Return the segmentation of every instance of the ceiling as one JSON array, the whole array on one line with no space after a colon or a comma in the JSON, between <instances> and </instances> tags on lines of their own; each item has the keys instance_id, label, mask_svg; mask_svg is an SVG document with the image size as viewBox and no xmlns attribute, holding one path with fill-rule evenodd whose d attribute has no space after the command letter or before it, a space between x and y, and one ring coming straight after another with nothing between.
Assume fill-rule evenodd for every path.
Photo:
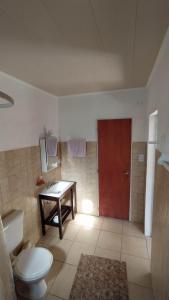
<instances>
[{"instance_id":1,"label":"ceiling","mask_svg":"<svg viewBox=\"0 0 169 300\"><path fill-rule=\"evenodd\" d=\"M108 90L145 86L149 77L163 38L169 23L169 0L0 0L0 70L10 74L33 85L58 96Z\"/></svg>"}]
</instances>

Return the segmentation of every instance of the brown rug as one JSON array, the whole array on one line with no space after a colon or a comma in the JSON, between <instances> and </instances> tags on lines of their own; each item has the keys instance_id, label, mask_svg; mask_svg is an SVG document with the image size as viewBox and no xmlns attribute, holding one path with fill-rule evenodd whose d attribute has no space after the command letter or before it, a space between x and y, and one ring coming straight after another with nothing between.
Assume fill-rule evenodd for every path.
<instances>
[{"instance_id":1,"label":"brown rug","mask_svg":"<svg viewBox=\"0 0 169 300\"><path fill-rule=\"evenodd\" d=\"M115 300L129 300L128 293L127 276L126 267L126 263L115 260L99 257L88 255L81 255L81 258L78 267L74 282L72 287L70 296L70 300Z\"/></svg>"}]
</instances>

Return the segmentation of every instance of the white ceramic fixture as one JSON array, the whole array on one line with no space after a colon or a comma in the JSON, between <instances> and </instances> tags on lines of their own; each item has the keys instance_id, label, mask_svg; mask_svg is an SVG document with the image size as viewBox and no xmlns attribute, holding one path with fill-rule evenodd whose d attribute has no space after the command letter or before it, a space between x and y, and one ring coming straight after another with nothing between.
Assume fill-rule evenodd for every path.
<instances>
[{"instance_id":1,"label":"white ceramic fixture","mask_svg":"<svg viewBox=\"0 0 169 300\"><path fill-rule=\"evenodd\" d=\"M41 299L45 295L47 290L47 286L44 278L48 273L52 265L53 261L53 256L50 251L44 248L40 247L33 247L31 248L22 250L16 257L14 261L14 265L13 269L16 287L17 294L22 297L32 300L36 300ZM12 254L15 248L21 244L23 240L23 222L24 216L23 211L15 210L3 220L4 230L7 247L9 254Z\"/></svg>"}]
</instances>

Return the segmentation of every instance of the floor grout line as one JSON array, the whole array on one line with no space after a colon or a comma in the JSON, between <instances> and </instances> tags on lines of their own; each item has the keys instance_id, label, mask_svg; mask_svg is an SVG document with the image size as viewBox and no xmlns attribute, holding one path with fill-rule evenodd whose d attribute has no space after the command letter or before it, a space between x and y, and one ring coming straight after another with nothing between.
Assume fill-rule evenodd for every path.
<instances>
[{"instance_id":1,"label":"floor grout line","mask_svg":"<svg viewBox=\"0 0 169 300\"><path fill-rule=\"evenodd\" d=\"M124 254L125 255L132 256L132 257L141 259L146 260L150 262L151 262L149 258L145 258L145 257L138 256L131 254L128 253L124 251L122 251L122 256Z\"/></svg>"},{"instance_id":2,"label":"floor grout line","mask_svg":"<svg viewBox=\"0 0 169 300\"><path fill-rule=\"evenodd\" d=\"M96 249L98 245L99 237L100 239L101 230L100 228L98 236L95 247L94 251L94 255L96 250Z\"/></svg>"},{"instance_id":3,"label":"floor grout line","mask_svg":"<svg viewBox=\"0 0 169 300\"><path fill-rule=\"evenodd\" d=\"M133 282L128 280L127 282L134 285L138 286L142 288L146 288L147 289L152 290L152 287L150 287L137 283Z\"/></svg>"},{"instance_id":4,"label":"floor grout line","mask_svg":"<svg viewBox=\"0 0 169 300\"><path fill-rule=\"evenodd\" d=\"M122 226L122 231L120 232L104 229L104 220L101 220L100 225L93 225L91 229L97 229L98 233L98 235L96 239L96 241L93 245L93 248L92 253L94 254L85 254L88 255L95 255L97 247L98 247L105 250L114 251L120 254L120 261L122 261L122 256L124 255L145 261L145 264L151 262L150 256L149 255L148 240L145 236L141 236L142 232L141 228L138 228L135 226L132 227L132 225L128 227L128 224L134 224L132 223L124 222L119 220L118 222L112 222L117 224L121 222ZM145 244L144 250L146 249L148 256L146 257L139 256L132 254L126 252L124 247L123 246L123 242L125 238L135 238L139 240L143 239L146 243L142 242ZM69 249L65 254L65 259L61 260L63 259L54 258L54 262L63 264L71 266L75 268L75 270L78 266L78 262L77 264L67 262L66 260L75 242L90 246L92 244L89 242L84 241L82 242L77 240L77 237L81 229L86 228L82 224L78 224L76 221L76 224L73 224L73 220L72 222L67 224L67 228L69 228L69 224L70 224L74 225L74 231L78 226L78 229L74 236L72 233L73 238L69 239L69 237L65 239L63 236L63 240L71 242L71 245ZM115 235L120 236L120 250L107 248L103 248L103 247L99 245L99 241L101 233L102 232L108 232ZM148 286L145 286L144 283L137 283L128 280L128 284L129 283L136 286L147 289L152 290L152 287ZM55 283L57 276L54 276L52 283L49 290L49 295L57 297L62 300L67 300L65 299L60 297L55 294L51 293L52 288ZM53 239L55 240L56 238L56 245L55 245L57 248L57 241L60 241L58 237L54 235L53 235L49 233L49 240ZM136 230L137 233L137 228L138 230L138 236L136 232L136 234L131 234L126 231L131 230L132 231ZM48 247L48 238L47 238L45 243L43 240L43 244L42 247ZM139 234L139 229L140 231L140 237ZM64 248L62 250L64 253ZM83 254L83 249L82 252Z\"/></svg>"},{"instance_id":5,"label":"floor grout line","mask_svg":"<svg viewBox=\"0 0 169 300\"><path fill-rule=\"evenodd\" d=\"M99 230L101 231L108 232L114 234L122 236L124 234L117 232L113 231L115 232L109 230L103 229Z\"/></svg>"},{"instance_id":6,"label":"floor grout line","mask_svg":"<svg viewBox=\"0 0 169 300\"><path fill-rule=\"evenodd\" d=\"M58 299L61 300L66 300L63 298L61 298L53 294L49 293L48 292L47 297L50 296L52 296L53 298L53 296ZM46 299L47 298L43 299L46 300Z\"/></svg>"}]
</instances>

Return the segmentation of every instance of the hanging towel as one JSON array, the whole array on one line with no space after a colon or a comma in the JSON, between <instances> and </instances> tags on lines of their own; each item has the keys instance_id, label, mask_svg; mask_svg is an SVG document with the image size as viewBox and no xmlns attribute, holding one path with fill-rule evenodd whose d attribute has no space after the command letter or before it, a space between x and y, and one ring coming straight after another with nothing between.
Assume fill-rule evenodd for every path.
<instances>
[{"instance_id":1,"label":"hanging towel","mask_svg":"<svg viewBox=\"0 0 169 300\"><path fill-rule=\"evenodd\" d=\"M68 151L68 155L71 157L85 157L86 155L86 140L84 139L72 139L67 142Z\"/></svg>"},{"instance_id":2,"label":"hanging towel","mask_svg":"<svg viewBox=\"0 0 169 300\"><path fill-rule=\"evenodd\" d=\"M47 148L47 152L48 156L52 156L53 157L57 156L57 141L56 137L50 136L51 137L47 137L46 140Z\"/></svg>"}]
</instances>

